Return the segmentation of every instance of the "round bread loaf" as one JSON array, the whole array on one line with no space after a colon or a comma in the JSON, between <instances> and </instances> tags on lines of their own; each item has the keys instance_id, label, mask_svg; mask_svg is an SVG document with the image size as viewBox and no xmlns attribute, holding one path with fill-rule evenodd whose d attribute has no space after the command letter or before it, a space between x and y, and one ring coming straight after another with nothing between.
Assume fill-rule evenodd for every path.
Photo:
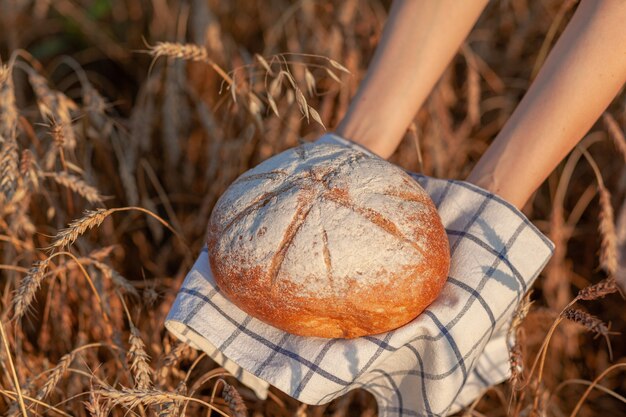
<instances>
[{"instance_id":1,"label":"round bread loaf","mask_svg":"<svg viewBox=\"0 0 626 417\"><path fill-rule=\"evenodd\" d=\"M388 331L401 326L415 318L437 297L445 282L449 267L449 243L436 209L426 192L402 169L384 160L341 145L310 143L286 151L269 159L240 176L217 201L210 218L208 236L210 266L217 284L230 301L249 314L269 324L294 334L307 336L351 338Z\"/></svg>"}]
</instances>

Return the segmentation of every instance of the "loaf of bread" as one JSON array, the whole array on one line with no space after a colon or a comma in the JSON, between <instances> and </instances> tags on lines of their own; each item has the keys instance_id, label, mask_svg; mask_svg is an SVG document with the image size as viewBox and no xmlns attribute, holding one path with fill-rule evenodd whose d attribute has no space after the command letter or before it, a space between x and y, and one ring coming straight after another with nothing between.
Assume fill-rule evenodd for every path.
<instances>
[{"instance_id":1,"label":"loaf of bread","mask_svg":"<svg viewBox=\"0 0 626 417\"><path fill-rule=\"evenodd\" d=\"M445 283L449 267L449 243L436 209L426 192L402 169L382 159L345 146L332 144L310 143L286 151L269 159L240 176L218 200L211 215L208 231L208 243L210 266L218 286L227 298L248 314L278 328L297 335L333 338L351 338L388 331L404 325L420 314L437 296Z\"/></svg>"}]
</instances>

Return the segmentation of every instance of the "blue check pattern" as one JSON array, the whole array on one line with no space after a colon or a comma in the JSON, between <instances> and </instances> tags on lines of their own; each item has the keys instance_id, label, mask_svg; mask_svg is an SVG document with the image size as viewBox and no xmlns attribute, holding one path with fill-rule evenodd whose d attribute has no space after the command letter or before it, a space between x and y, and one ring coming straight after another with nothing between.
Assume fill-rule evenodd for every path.
<instances>
[{"instance_id":1,"label":"blue check pattern","mask_svg":"<svg viewBox=\"0 0 626 417\"><path fill-rule=\"evenodd\" d=\"M449 238L451 250L451 267L447 283L437 300L420 316L405 326L387 333L350 340L309 338L288 334L248 315L229 302L218 290L211 273L205 247L186 278L166 321L166 326L176 337L201 349L263 397L269 383L306 404L324 404L356 388L365 389L375 395L380 417L445 416L468 404L486 388L507 378L509 374L507 328L517 305L552 255L554 246L522 213L501 198L463 181L436 179L409 172L435 202Z\"/></svg>"}]
</instances>

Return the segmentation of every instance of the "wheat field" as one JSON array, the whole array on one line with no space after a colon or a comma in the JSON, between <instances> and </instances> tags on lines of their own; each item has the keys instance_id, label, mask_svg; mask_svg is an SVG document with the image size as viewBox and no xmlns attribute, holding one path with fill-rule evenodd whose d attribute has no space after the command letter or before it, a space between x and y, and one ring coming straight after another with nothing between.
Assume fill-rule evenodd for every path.
<instances>
[{"instance_id":1,"label":"wheat field","mask_svg":"<svg viewBox=\"0 0 626 417\"><path fill-rule=\"evenodd\" d=\"M198 415L308 417L376 416L376 402L366 391L355 391L324 406L306 406L273 389L263 402L203 354L176 341L164 329L164 320L185 276L204 243L205 228L215 201L237 176L276 153L315 138L338 123L365 72L384 24L390 2L374 0L317 1L255 0L0 0L0 336L0 416L194 416ZM518 341L511 351L511 380L492 388L460 414L470 416L565 416L626 415L626 306L616 283L626 279L626 95L623 90L579 145L557 168L524 208L525 214L556 244L557 250L512 321ZM522 97L576 7L575 1L508 0L491 3L417 116L391 161L405 168L436 177L464 179Z\"/></svg>"}]
</instances>

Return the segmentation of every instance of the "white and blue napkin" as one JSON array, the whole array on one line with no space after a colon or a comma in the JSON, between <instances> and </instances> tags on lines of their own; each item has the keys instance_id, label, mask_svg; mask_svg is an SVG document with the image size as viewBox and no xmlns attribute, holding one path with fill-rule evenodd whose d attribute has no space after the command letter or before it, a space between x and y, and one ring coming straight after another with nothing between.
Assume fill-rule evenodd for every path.
<instances>
[{"instance_id":1,"label":"white and blue napkin","mask_svg":"<svg viewBox=\"0 0 626 417\"><path fill-rule=\"evenodd\" d=\"M507 330L516 307L552 255L554 245L517 209L499 197L463 181L436 179L409 172L433 199L448 235L451 251L451 266L447 282L437 300L413 321L392 332L349 340L313 338L291 335L251 317L226 299L215 284L205 247L187 276L166 320L166 326L176 337L205 352L249 387L261 398L265 398L270 384L302 402L315 405L328 402L354 389L363 388L376 397L380 417L445 416L468 404L486 388L509 378ZM319 141L339 143L368 152L363 148L334 134L326 134Z\"/></svg>"}]
</instances>

